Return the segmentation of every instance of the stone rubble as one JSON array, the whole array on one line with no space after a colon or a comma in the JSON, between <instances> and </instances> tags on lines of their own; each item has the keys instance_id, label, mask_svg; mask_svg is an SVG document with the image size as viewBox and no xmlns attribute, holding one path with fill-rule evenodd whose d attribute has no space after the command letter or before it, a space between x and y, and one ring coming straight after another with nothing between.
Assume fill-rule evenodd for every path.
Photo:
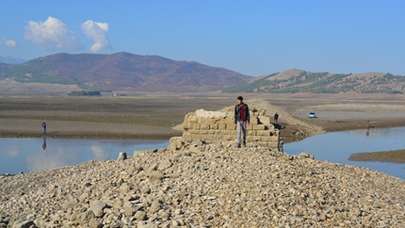
<instances>
[{"instance_id":1,"label":"stone rubble","mask_svg":"<svg viewBox=\"0 0 405 228\"><path fill-rule=\"evenodd\" d=\"M23 227L23 223L39 227L405 227L405 181L376 172L360 168L334 164L315 160L308 154L293 156L286 155L276 150L256 145L238 149L227 143L212 144L202 141L188 142L178 138L173 138L168 149L139 153L127 160L113 161L92 161L81 165L46 171L4 177L0 177L0 227Z\"/></svg>"}]
</instances>

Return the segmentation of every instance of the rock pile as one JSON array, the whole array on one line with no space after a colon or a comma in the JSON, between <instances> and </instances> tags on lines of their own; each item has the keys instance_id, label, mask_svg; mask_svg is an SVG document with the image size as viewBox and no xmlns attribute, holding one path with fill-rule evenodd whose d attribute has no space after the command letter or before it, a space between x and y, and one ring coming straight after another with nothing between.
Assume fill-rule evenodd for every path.
<instances>
[{"instance_id":1,"label":"rock pile","mask_svg":"<svg viewBox=\"0 0 405 228\"><path fill-rule=\"evenodd\" d=\"M198 141L190 143L184 142L179 148L140 153L133 157L119 161L94 161L81 165L52 170L0 178L0 227L10 226L23 223L42 227L222 227L330 227L334 226L347 227L404 227L405 215L405 182L379 173L359 168L343 166L314 160L309 155L289 156L268 148L260 146L237 149L221 143L213 144Z\"/></svg>"},{"instance_id":2,"label":"rock pile","mask_svg":"<svg viewBox=\"0 0 405 228\"><path fill-rule=\"evenodd\" d=\"M207 111L201 109L187 114L182 125L183 127L183 134L182 136L185 141L202 140L212 143L225 141L232 142L235 140L236 130L236 126L234 122L233 110L230 108L219 111ZM271 122L271 118L266 115L266 111L252 108L251 115L251 121L248 127L248 135L247 140L249 145L256 145L267 146L273 148L278 148L280 136L279 135L279 130L275 128Z\"/></svg>"}]
</instances>

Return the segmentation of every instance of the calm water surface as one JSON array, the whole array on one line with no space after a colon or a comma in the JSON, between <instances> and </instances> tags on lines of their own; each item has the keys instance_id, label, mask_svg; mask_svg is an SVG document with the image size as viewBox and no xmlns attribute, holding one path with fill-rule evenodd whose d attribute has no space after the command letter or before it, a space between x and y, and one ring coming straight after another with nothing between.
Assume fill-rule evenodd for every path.
<instances>
[{"instance_id":1,"label":"calm water surface","mask_svg":"<svg viewBox=\"0 0 405 228\"><path fill-rule=\"evenodd\" d=\"M47 138L45 142L43 138L0 138L0 173L14 173L34 171L55 168L82 163L91 160L105 160L116 159L119 152L127 152L130 157L136 150L140 150L165 147L167 144L167 140L113 140L91 139L63 139Z\"/></svg>"},{"instance_id":2,"label":"calm water surface","mask_svg":"<svg viewBox=\"0 0 405 228\"><path fill-rule=\"evenodd\" d=\"M33 171L60 167L82 163L91 160L102 160L115 159L120 151L127 152L130 157L134 151L140 150L165 147L167 144L167 140L113 140L91 139L60 139L48 138L45 146L42 138L0 138L0 173L15 173ZM297 154L301 152L309 152L315 155L316 159L346 164L363 167L383 172L389 175L395 176L405 179L405 164L400 164L380 162L372 162L350 161L348 159L352 153L390 150L405 149L405 127L400 128L372 129L367 134L367 130L361 130L337 132L328 133L307 138L299 142L290 143L285 145L285 151L290 154Z\"/></svg>"},{"instance_id":3,"label":"calm water surface","mask_svg":"<svg viewBox=\"0 0 405 228\"><path fill-rule=\"evenodd\" d=\"M383 172L389 175L396 176L405 179L405 164L400 164L383 162L353 161L348 160L352 153L381 151L390 150L405 149L405 127L401 127L397 128L372 129L367 132L367 130L359 130L336 132L327 133L307 138L299 142L289 143L285 145L285 151L290 154L297 154L301 152L309 152L314 155L316 159L329 161L337 163L341 163L363 167Z\"/></svg>"}]
</instances>

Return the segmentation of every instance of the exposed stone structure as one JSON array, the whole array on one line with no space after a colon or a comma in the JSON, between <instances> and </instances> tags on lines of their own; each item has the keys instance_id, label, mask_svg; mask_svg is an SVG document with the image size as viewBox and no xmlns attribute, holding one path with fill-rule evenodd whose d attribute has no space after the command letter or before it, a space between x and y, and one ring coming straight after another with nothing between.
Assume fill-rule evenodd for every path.
<instances>
[{"instance_id":1,"label":"exposed stone structure","mask_svg":"<svg viewBox=\"0 0 405 228\"><path fill-rule=\"evenodd\" d=\"M209 143L220 142L234 142L236 137L236 126L234 122L234 114L232 108L228 108L220 111L208 111L201 109L194 112L188 113L185 117L183 124L183 133L182 137L184 141L203 140ZM248 132L247 141L248 145L254 145L267 146L273 148L279 148L279 130L275 128L271 122L271 117L266 115L265 110L258 110L252 107L251 112L251 121L248 127Z\"/></svg>"}]
</instances>

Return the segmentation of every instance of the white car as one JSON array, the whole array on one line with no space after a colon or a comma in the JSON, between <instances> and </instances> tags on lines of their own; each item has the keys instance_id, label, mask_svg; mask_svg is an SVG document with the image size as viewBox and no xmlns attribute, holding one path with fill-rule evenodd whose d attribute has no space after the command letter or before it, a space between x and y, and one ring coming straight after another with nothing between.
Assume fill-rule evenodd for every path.
<instances>
[{"instance_id":1,"label":"white car","mask_svg":"<svg viewBox=\"0 0 405 228\"><path fill-rule=\"evenodd\" d=\"M315 112L309 112L308 114L308 118L312 118L310 119L314 118L317 118L317 116Z\"/></svg>"}]
</instances>

